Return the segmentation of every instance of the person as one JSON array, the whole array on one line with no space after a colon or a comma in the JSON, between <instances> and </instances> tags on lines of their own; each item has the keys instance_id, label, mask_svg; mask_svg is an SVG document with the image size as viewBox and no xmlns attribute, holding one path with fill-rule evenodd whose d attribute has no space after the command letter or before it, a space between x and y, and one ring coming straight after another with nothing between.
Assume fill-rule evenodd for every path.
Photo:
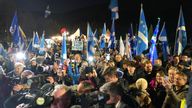
<instances>
[{"instance_id":1,"label":"person","mask_svg":"<svg viewBox=\"0 0 192 108\"><path fill-rule=\"evenodd\" d=\"M128 85L133 85L136 81L137 79L142 78L144 77L144 73L143 75L142 72L137 71L136 67L136 63L132 61L128 62L127 61L127 65L128 65L126 70L128 70L124 73L123 77L126 81L127 79L127 82L130 84Z\"/></svg>"},{"instance_id":2,"label":"person","mask_svg":"<svg viewBox=\"0 0 192 108\"><path fill-rule=\"evenodd\" d=\"M106 83L107 82L116 82L120 83L125 91L129 90L128 89L128 85L129 86L127 81L122 78L119 78L117 74L117 68L115 67L109 67L103 72L102 76L104 77Z\"/></svg>"},{"instance_id":3,"label":"person","mask_svg":"<svg viewBox=\"0 0 192 108\"><path fill-rule=\"evenodd\" d=\"M123 58L120 54L116 54L118 55L115 55L115 61L116 67L122 69L123 67Z\"/></svg>"},{"instance_id":4,"label":"person","mask_svg":"<svg viewBox=\"0 0 192 108\"><path fill-rule=\"evenodd\" d=\"M170 83L174 84L176 72L177 73L180 71L175 67L171 66L168 70L168 79Z\"/></svg>"},{"instance_id":5,"label":"person","mask_svg":"<svg viewBox=\"0 0 192 108\"><path fill-rule=\"evenodd\" d=\"M3 108L3 104L7 97L9 97L11 93L11 87L7 85L9 85L9 79L5 76L4 69L3 70L2 66L0 66L0 101L1 105L0 103L0 108Z\"/></svg>"},{"instance_id":6,"label":"person","mask_svg":"<svg viewBox=\"0 0 192 108\"><path fill-rule=\"evenodd\" d=\"M72 96L71 94L72 92L71 91L67 86L63 85L56 85L54 90L52 94L52 95L54 98L54 99L50 107L51 108L70 108Z\"/></svg>"},{"instance_id":7,"label":"person","mask_svg":"<svg viewBox=\"0 0 192 108\"><path fill-rule=\"evenodd\" d=\"M163 71L158 71L156 74L156 78L152 80L149 84L149 88L148 91L152 100L152 102L155 107L156 108L161 108L164 101L166 95L166 91L164 85L163 87L164 79L168 77L167 76L166 77ZM158 101L155 100L158 99Z\"/></svg>"},{"instance_id":8,"label":"person","mask_svg":"<svg viewBox=\"0 0 192 108\"><path fill-rule=\"evenodd\" d=\"M156 73L153 69L153 67L151 61L147 60L149 61L145 61L144 66L144 77L147 81L149 84L153 78L155 78Z\"/></svg>"},{"instance_id":9,"label":"person","mask_svg":"<svg viewBox=\"0 0 192 108\"><path fill-rule=\"evenodd\" d=\"M109 95L109 99L106 102L107 105L111 105L114 108L138 108L138 103L135 101L136 100L129 95L127 94L126 93L122 87L121 84L120 84L117 82L108 82L106 83L102 86L100 87L100 91L108 94Z\"/></svg>"},{"instance_id":10,"label":"person","mask_svg":"<svg viewBox=\"0 0 192 108\"><path fill-rule=\"evenodd\" d=\"M187 77L187 75L181 72L177 72L179 73L176 73L175 80L175 85L173 85L168 81L165 80L164 87L166 88L167 94L163 103L162 108L177 108L182 99L185 99L188 92Z\"/></svg>"}]
</instances>

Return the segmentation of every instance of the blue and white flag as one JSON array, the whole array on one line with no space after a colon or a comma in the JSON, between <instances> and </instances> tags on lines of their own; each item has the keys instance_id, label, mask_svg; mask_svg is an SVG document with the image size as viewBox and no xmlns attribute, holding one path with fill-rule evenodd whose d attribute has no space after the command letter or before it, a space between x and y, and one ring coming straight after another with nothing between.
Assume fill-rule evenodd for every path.
<instances>
[{"instance_id":1,"label":"blue and white flag","mask_svg":"<svg viewBox=\"0 0 192 108\"><path fill-rule=\"evenodd\" d=\"M39 41L40 43L39 37L37 32L34 32L33 35L33 47L35 48L39 48Z\"/></svg>"},{"instance_id":2,"label":"blue and white flag","mask_svg":"<svg viewBox=\"0 0 192 108\"><path fill-rule=\"evenodd\" d=\"M130 40L127 34L126 37L126 41L125 50L125 54L126 54L129 61L132 61L133 60L132 53L131 49Z\"/></svg>"},{"instance_id":3,"label":"blue and white flag","mask_svg":"<svg viewBox=\"0 0 192 108\"><path fill-rule=\"evenodd\" d=\"M61 58L61 62L63 63L65 59L66 61L67 57L67 50L66 37L66 33L61 34L63 35L62 45Z\"/></svg>"},{"instance_id":4,"label":"blue and white flag","mask_svg":"<svg viewBox=\"0 0 192 108\"><path fill-rule=\"evenodd\" d=\"M105 48L105 44L106 32L106 24L104 22L104 28L103 26L102 34L100 38L100 49L101 49Z\"/></svg>"},{"instance_id":5,"label":"blue and white flag","mask_svg":"<svg viewBox=\"0 0 192 108\"><path fill-rule=\"evenodd\" d=\"M115 19L115 20L119 18L118 10L119 12L118 4L118 0L111 0L110 3L109 7L111 11L111 16L112 20Z\"/></svg>"},{"instance_id":6,"label":"blue and white flag","mask_svg":"<svg viewBox=\"0 0 192 108\"><path fill-rule=\"evenodd\" d=\"M137 52L136 50L137 55L141 55L143 52L144 51L148 49L148 30L147 25L145 19L145 17L142 5L141 5L140 20L138 33L137 42Z\"/></svg>"},{"instance_id":7,"label":"blue and white flag","mask_svg":"<svg viewBox=\"0 0 192 108\"><path fill-rule=\"evenodd\" d=\"M160 19L159 17L158 22L157 24L154 32L151 40L151 46L149 52L149 58L152 63L153 65L154 63L154 61L159 58L158 57L156 46L157 36L159 31L159 27Z\"/></svg>"},{"instance_id":8,"label":"blue and white flag","mask_svg":"<svg viewBox=\"0 0 192 108\"><path fill-rule=\"evenodd\" d=\"M9 30L12 35L15 33L18 26L18 21L17 12L15 12L15 14L12 20L12 22Z\"/></svg>"},{"instance_id":9,"label":"blue and white flag","mask_svg":"<svg viewBox=\"0 0 192 108\"><path fill-rule=\"evenodd\" d=\"M186 31L184 18L182 10L182 6L180 9L180 13L178 23L176 34L177 34L176 37L177 38L174 50L174 54L177 55L183 54L182 53L187 44L187 35Z\"/></svg>"},{"instance_id":10,"label":"blue and white flag","mask_svg":"<svg viewBox=\"0 0 192 108\"><path fill-rule=\"evenodd\" d=\"M40 43L39 53L40 55L44 55L45 53L45 41L44 34L45 36L44 32L43 32Z\"/></svg>"},{"instance_id":11,"label":"blue and white flag","mask_svg":"<svg viewBox=\"0 0 192 108\"><path fill-rule=\"evenodd\" d=\"M113 18L112 24L110 38L108 44L108 48L111 49L115 49L115 20Z\"/></svg>"},{"instance_id":12,"label":"blue and white flag","mask_svg":"<svg viewBox=\"0 0 192 108\"><path fill-rule=\"evenodd\" d=\"M91 28L90 24L88 22L87 29L87 35L88 39L87 46L87 61L88 59L91 63L92 61L95 53L94 42L94 35Z\"/></svg>"},{"instance_id":13,"label":"blue and white flag","mask_svg":"<svg viewBox=\"0 0 192 108\"><path fill-rule=\"evenodd\" d=\"M162 44L162 48L161 46L163 53L163 60L166 61L168 60L168 55L170 55L170 51L168 43L166 30L165 27L165 22L160 33L159 38L159 42L160 40Z\"/></svg>"}]
</instances>

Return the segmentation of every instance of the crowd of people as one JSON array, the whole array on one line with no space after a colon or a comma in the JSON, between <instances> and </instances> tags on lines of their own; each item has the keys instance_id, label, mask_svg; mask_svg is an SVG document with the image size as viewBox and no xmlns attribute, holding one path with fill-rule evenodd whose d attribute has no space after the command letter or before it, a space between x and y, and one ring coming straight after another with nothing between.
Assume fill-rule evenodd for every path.
<instances>
[{"instance_id":1,"label":"crowd of people","mask_svg":"<svg viewBox=\"0 0 192 108\"><path fill-rule=\"evenodd\" d=\"M60 49L58 49L53 47L47 50L45 55L39 55L35 52L31 52L29 51L25 53L25 59L17 59L16 52L12 51L3 56L0 57L0 108L78 108L187 108L192 108L192 76L191 78L192 71L191 56L184 53L181 55L175 55L170 57L168 61L164 61L160 56L153 64L145 55L135 56L131 61L125 56L120 55L117 50L111 50L107 53L103 50L95 54L92 60L86 60L86 52L78 52L68 51L68 58L62 62L60 59ZM110 54L110 60L105 58Z\"/></svg>"}]
</instances>

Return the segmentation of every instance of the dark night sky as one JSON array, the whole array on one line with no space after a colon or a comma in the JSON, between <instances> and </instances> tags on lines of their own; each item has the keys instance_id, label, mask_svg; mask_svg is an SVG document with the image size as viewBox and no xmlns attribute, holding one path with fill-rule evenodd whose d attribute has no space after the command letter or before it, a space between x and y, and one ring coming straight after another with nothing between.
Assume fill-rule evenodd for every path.
<instances>
[{"instance_id":1,"label":"dark night sky","mask_svg":"<svg viewBox=\"0 0 192 108\"><path fill-rule=\"evenodd\" d=\"M59 32L60 28L67 27L69 31L73 32L79 27L81 28L83 33L86 33L86 23L89 21L94 31L97 27L99 31L103 26L103 22L107 22L107 27L110 28L111 24L110 12L108 8L109 0L0 0L0 33L1 37L5 35L10 35L4 31L8 30L15 10L17 10L19 19L19 23L28 37L32 36L32 31L35 30L39 31L41 34L44 29L48 35L53 35ZM165 20L169 39L174 39L179 13L179 8L181 4L183 6L183 10L188 36L189 38L192 34L192 0L119 0L119 9L120 19L116 23L116 27L117 35L124 35L128 30L131 22L135 29L139 21L140 7L141 1L144 6L144 10L148 27L148 29L151 23L154 27L157 21L157 17L161 17L161 26ZM47 5L49 5L52 13L48 18L44 19L44 12Z\"/></svg>"}]
</instances>

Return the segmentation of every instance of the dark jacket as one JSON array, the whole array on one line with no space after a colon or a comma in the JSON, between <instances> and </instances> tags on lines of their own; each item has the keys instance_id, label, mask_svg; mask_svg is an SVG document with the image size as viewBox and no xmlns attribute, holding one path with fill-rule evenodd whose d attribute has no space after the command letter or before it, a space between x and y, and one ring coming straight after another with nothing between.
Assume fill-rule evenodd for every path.
<instances>
[{"instance_id":1,"label":"dark jacket","mask_svg":"<svg viewBox=\"0 0 192 108\"><path fill-rule=\"evenodd\" d=\"M183 86L180 90L175 90L173 86L173 89L167 91L167 95L164 101L162 108L177 108L179 106L181 99L187 98L186 97L188 91L188 87L189 89L188 85Z\"/></svg>"}]
</instances>

